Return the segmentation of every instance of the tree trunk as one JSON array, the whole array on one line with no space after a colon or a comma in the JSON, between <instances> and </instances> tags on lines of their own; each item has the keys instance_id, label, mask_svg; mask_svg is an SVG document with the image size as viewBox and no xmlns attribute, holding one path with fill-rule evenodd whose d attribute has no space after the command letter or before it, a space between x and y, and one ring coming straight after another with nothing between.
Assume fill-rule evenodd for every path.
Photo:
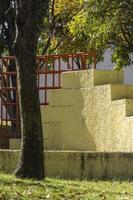
<instances>
[{"instance_id":1,"label":"tree trunk","mask_svg":"<svg viewBox=\"0 0 133 200\"><path fill-rule=\"evenodd\" d=\"M15 173L16 177L41 179L44 178L44 154L43 139L41 118L40 109L39 98L37 86L36 81L36 51L37 43L39 35L39 29L42 22L42 18L45 13L43 13L47 6L46 1L42 0L17 0L17 6L16 10L17 12L16 21L17 33L14 48L17 66L17 77L19 93L20 108L21 122L22 144L21 149L20 158L17 169L16 168Z\"/></svg>"}]
</instances>

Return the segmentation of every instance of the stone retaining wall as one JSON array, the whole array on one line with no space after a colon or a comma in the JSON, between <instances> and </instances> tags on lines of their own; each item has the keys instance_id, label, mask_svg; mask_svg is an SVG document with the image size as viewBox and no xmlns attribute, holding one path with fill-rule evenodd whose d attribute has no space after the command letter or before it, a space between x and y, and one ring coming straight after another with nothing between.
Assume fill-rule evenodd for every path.
<instances>
[{"instance_id":1,"label":"stone retaining wall","mask_svg":"<svg viewBox=\"0 0 133 200\"><path fill-rule=\"evenodd\" d=\"M72 179L74 178L79 179L83 178L86 179L113 179L111 178L118 179L133 179L133 172L132 168L133 164L133 153L101 153L91 152L59 151L45 151L45 166L46 176L49 177L54 177ZM19 153L19 151L5 151L1 150L0 153L0 171L9 172L7 173L12 173L15 168L17 164Z\"/></svg>"}]
</instances>

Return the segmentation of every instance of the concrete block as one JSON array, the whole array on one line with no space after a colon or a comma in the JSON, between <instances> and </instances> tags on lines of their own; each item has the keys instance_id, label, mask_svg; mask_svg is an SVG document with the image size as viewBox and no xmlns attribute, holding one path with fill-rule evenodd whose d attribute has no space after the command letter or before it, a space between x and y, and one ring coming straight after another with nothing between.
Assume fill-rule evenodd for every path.
<instances>
[{"instance_id":1,"label":"concrete block","mask_svg":"<svg viewBox=\"0 0 133 200\"><path fill-rule=\"evenodd\" d=\"M106 70L84 70L86 71L67 72L62 75L62 81L63 89L51 91L50 94L50 105L42 109L42 118L45 143L46 149L72 150L93 151L99 151L103 152L108 151L112 152L121 151L133 151L132 138L131 125L130 129L125 117L133 115L133 105L132 101L133 95L133 86L124 86L119 84L123 82L123 72L112 71Z\"/></svg>"},{"instance_id":2,"label":"concrete block","mask_svg":"<svg viewBox=\"0 0 133 200\"><path fill-rule=\"evenodd\" d=\"M49 96L49 100L50 106L66 105L66 106L74 104L73 103L73 99L74 95L73 91L74 92L71 88L70 90L64 89L66 90L56 90L50 91Z\"/></svg>"},{"instance_id":3,"label":"concrete block","mask_svg":"<svg viewBox=\"0 0 133 200\"><path fill-rule=\"evenodd\" d=\"M110 85L111 89L111 99L113 100L124 99L129 98L129 99L133 98L133 86L131 85L127 85L113 84L114 85Z\"/></svg>"},{"instance_id":4,"label":"concrete block","mask_svg":"<svg viewBox=\"0 0 133 200\"><path fill-rule=\"evenodd\" d=\"M62 136L63 138L62 129L63 131L62 127L62 123L52 122L50 123L44 123L43 126L44 146L45 149L53 150L58 149L62 149L63 147Z\"/></svg>"},{"instance_id":5,"label":"concrete block","mask_svg":"<svg viewBox=\"0 0 133 200\"><path fill-rule=\"evenodd\" d=\"M97 85L112 84L123 84L124 77L124 73L123 71L107 70L94 70L93 73L93 82L95 86Z\"/></svg>"},{"instance_id":6,"label":"concrete block","mask_svg":"<svg viewBox=\"0 0 133 200\"><path fill-rule=\"evenodd\" d=\"M89 69L91 70L83 70L72 72L66 72L62 74L61 79L61 83L62 89L68 89L72 88L73 89L82 88L86 88L92 86L93 82L93 70Z\"/></svg>"},{"instance_id":7,"label":"concrete block","mask_svg":"<svg viewBox=\"0 0 133 200\"><path fill-rule=\"evenodd\" d=\"M98 70L90 69L88 70L84 70L73 72L66 72L62 74L61 79L61 83L62 89L71 88L81 88L92 87L93 85L97 86L95 85L115 84L123 84L124 76L124 72L122 71L104 70Z\"/></svg>"},{"instance_id":8,"label":"concrete block","mask_svg":"<svg viewBox=\"0 0 133 200\"><path fill-rule=\"evenodd\" d=\"M62 122L66 119L64 119L64 114L65 116L67 112L67 116L72 113L72 112L74 108L74 106L68 105L69 106L61 105L59 106L49 106L44 109L43 108L42 115L42 122Z\"/></svg>"},{"instance_id":9,"label":"concrete block","mask_svg":"<svg viewBox=\"0 0 133 200\"><path fill-rule=\"evenodd\" d=\"M113 153L105 152L107 153L95 152L70 151L45 151L44 154L44 159L45 157L44 164L46 177L62 178L69 179L107 179L105 180L112 179L121 179L132 180L133 178L133 172L132 168L133 164L133 153L123 152L119 153L119 152ZM19 157L19 151L2 151L1 149L0 154L0 171L7 173L13 173L14 169L16 168Z\"/></svg>"},{"instance_id":10,"label":"concrete block","mask_svg":"<svg viewBox=\"0 0 133 200\"><path fill-rule=\"evenodd\" d=\"M127 99L125 100L126 108L126 116L133 116L133 99Z\"/></svg>"}]
</instances>

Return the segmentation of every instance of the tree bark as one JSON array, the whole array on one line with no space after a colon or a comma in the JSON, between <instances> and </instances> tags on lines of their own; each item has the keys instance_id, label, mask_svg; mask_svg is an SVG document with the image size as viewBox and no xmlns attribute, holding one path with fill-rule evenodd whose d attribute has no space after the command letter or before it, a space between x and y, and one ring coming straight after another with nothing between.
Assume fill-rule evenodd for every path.
<instances>
[{"instance_id":1,"label":"tree bark","mask_svg":"<svg viewBox=\"0 0 133 200\"><path fill-rule=\"evenodd\" d=\"M25 178L44 179L44 155L43 138L41 118L40 109L39 97L38 92L36 81L36 51L38 39L43 17L46 13L48 2L47 0L17 0L17 4L16 11L17 12L16 19L16 24L17 32L16 39L14 45L14 50L16 59L17 69L17 76L19 95L20 108L21 122L22 143L20 157L17 169L15 171L15 175L18 177Z\"/></svg>"}]
</instances>

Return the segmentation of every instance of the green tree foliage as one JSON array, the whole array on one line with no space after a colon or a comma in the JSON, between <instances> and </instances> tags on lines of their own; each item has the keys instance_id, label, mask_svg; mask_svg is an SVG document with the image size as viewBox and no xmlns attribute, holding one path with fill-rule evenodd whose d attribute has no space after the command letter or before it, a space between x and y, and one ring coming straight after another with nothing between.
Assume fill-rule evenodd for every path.
<instances>
[{"instance_id":1,"label":"green tree foliage","mask_svg":"<svg viewBox=\"0 0 133 200\"><path fill-rule=\"evenodd\" d=\"M0 0L0 55L5 51L7 51L9 55L13 55L13 52L12 47L15 36L15 11L14 6L15 1L13 0Z\"/></svg>"},{"instance_id":2,"label":"green tree foliage","mask_svg":"<svg viewBox=\"0 0 133 200\"><path fill-rule=\"evenodd\" d=\"M0 6L1 4L0 9L0 56L2 52L3 52L4 48L6 45L6 37L7 33L6 35L5 19L5 14L7 10L7 5L6 1L2 0L0 0Z\"/></svg>"},{"instance_id":3,"label":"green tree foliage","mask_svg":"<svg viewBox=\"0 0 133 200\"><path fill-rule=\"evenodd\" d=\"M15 38L15 1L13 0L0 0L0 57L4 54L6 54L12 56L14 55L12 46ZM13 90L13 94L12 92L3 92L2 95L3 95L3 99L8 102L13 103L16 101L16 94ZM15 118L16 114L16 110L15 106L8 106L7 105L6 110L10 118ZM16 77L14 76L10 76L11 80L9 83L8 80L5 76L4 82L4 86L9 85L12 87L15 87L16 85ZM15 61L11 60L9 63L8 67L8 71L15 71L16 69ZM16 132L16 125L14 121L11 122L12 132ZM0 75L0 81L2 77ZM5 65L6 67L6 62ZM1 71L1 67L0 69Z\"/></svg>"},{"instance_id":4,"label":"green tree foliage","mask_svg":"<svg viewBox=\"0 0 133 200\"><path fill-rule=\"evenodd\" d=\"M63 0L65 1L57 0L50 0L49 13L48 17L44 19L44 24L42 32L38 42L38 54L44 54L68 52L87 51L91 49L96 50L98 56L98 60L102 60L102 56L105 50L109 48L113 50L112 61L116 62L117 69L132 63L133 61L132 57L133 47L133 14L132 10L133 6L133 0L111 0L113 1L105 0ZM7 48L7 43L5 39L5 34L8 31L3 28L3 31L0 31L0 44L1 48L6 45ZM4 13L9 14L11 10L7 11L10 6L4 6ZM11 2L8 0L0 0L0 3L4 5L6 1ZM1 16L3 12L2 6L0 10L0 19L4 19ZM5 26L5 24L0 25L0 29ZM6 29L9 27L7 25Z\"/></svg>"},{"instance_id":5,"label":"green tree foliage","mask_svg":"<svg viewBox=\"0 0 133 200\"><path fill-rule=\"evenodd\" d=\"M83 50L90 49L95 49L101 60L104 51L109 48L113 50L112 61L116 62L116 68L119 69L124 66L126 66L133 63L132 57L133 49L133 10L132 12L133 6L133 0L111 0L113 1L105 0L86 0L86 5L83 10L76 15L71 22L69 26L70 33L75 36L77 41L82 44Z\"/></svg>"},{"instance_id":6,"label":"green tree foliage","mask_svg":"<svg viewBox=\"0 0 133 200\"><path fill-rule=\"evenodd\" d=\"M84 7L84 0L50 0L49 13L48 17L44 19L44 28L39 39L38 46L38 53L41 54L45 54L45 53L49 54L54 53L67 52L67 51L71 52L73 47L73 36L70 32L69 29L69 24L77 13L79 13ZM71 44L70 42L71 40Z\"/></svg>"},{"instance_id":7,"label":"green tree foliage","mask_svg":"<svg viewBox=\"0 0 133 200\"><path fill-rule=\"evenodd\" d=\"M123 67L133 63L132 57L133 47L133 11L132 13L133 5L133 0L111 0L113 1L105 0L63 0L65 1L57 0L51 0L51 4L49 12L49 16L47 19L45 18L44 22L47 23L46 29L43 30L38 44L39 53L51 53L72 52L93 50L97 51L97 60L103 60L103 54L106 50L110 48L113 52L112 57L112 61L116 63L116 68L119 69Z\"/></svg>"}]
</instances>

